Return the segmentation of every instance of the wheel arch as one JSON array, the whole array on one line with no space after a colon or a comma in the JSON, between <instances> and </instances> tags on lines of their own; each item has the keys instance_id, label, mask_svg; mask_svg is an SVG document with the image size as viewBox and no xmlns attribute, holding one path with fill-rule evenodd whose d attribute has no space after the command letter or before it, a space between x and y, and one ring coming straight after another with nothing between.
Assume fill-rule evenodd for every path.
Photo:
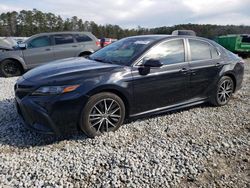
<instances>
[{"instance_id":1,"label":"wheel arch","mask_svg":"<svg viewBox=\"0 0 250 188\"><path fill-rule=\"evenodd\" d=\"M130 105L129 98L126 93L121 90L121 89L114 87L107 87L105 88L99 88L92 90L89 92L88 91L88 96L92 96L99 93L104 92L109 92L114 94L121 98L124 103L125 107L125 118L128 118L129 117Z\"/></svg>"},{"instance_id":2,"label":"wheel arch","mask_svg":"<svg viewBox=\"0 0 250 188\"><path fill-rule=\"evenodd\" d=\"M227 76L231 78L233 80L234 86L234 91L232 92L235 92L237 83L236 80L236 79L235 75L231 72L227 72L222 76Z\"/></svg>"},{"instance_id":3,"label":"wheel arch","mask_svg":"<svg viewBox=\"0 0 250 188\"><path fill-rule=\"evenodd\" d=\"M86 55L90 55L94 52L92 52L88 50L84 51L83 51L78 54L79 57Z\"/></svg>"}]
</instances>

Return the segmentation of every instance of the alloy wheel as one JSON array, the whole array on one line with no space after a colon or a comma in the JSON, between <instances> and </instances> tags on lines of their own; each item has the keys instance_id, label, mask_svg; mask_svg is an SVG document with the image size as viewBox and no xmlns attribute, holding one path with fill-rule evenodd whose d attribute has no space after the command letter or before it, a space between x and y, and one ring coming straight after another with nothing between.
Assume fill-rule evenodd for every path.
<instances>
[{"instance_id":1,"label":"alloy wheel","mask_svg":"<svg viewBox=\"0 0 250 188\"><path fill-rule=\"evenodd\" d=\"M18 69L18 68L15 62L9 62L5 64L3 68L4 72L11 75L15 75L17 73Z\"/></svg>"},{"instance_id":2,"label":"alloy wheel","mask_svg":"<svg viewBox=\"0 0 250 188\"><path fill-rule=\"evenodd\" d=\"M96 129L96 132L105 132L111 131L117 126L118 126L120 120L122 116L121 113L121 108L118 102L110 98L106 98L99 101L94 105L90 111L89 118L89 122L91 126L91 127Z\"/></svg>"},{"instance_id":3,"label":"alloy wheel","mask_svg":"<svg viewBox=\"0 0 250 188\"><path fill-rule=\"evenodd\" d=\"M226 104L229 100L233 92L233 84L232 80L228 79L225 80L220 84L217 95L218 102L222 104Z\"/></svg>"}]
</instances>

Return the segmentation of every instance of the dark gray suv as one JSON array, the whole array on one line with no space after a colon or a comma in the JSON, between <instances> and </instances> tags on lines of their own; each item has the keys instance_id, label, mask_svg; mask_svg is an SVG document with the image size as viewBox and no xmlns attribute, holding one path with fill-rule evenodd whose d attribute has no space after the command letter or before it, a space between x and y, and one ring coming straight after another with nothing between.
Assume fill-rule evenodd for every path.
<instances>
[{"instance_id":1,"label":"dark gray suv","mask_svg":"<svg viewBox=\"0 0 250 188\"><path fill-rule=\"evenodd\" d=\"M53 33L44 33L35 35L31 37L24 43L20 44L12 49L8 49L0 51L0 74L5 77L18 76L27 70L51 61L72 57L83 56L87 56L91 54L99 48L97 45L97 39L92 33L88 32L55 32Z\"/></svg>"}]
</instances>

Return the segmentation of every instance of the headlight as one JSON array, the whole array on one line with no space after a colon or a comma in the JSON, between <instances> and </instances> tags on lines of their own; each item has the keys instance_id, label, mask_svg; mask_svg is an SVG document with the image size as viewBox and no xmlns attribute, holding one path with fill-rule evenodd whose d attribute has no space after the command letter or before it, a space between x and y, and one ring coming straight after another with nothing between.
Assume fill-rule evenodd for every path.
<instances>
[{"instance_id":1,"label":"headlight","mask_svg":"<svg viewBox=\"0 0 250 188\"><path fill-rule=\"evenodd\" d=\"M65 93L71 92L77 89L80 85L70 85L65 86L44 86L39 88L31 94L34 95L55 95Z\"/></svg>"}]
</instances>

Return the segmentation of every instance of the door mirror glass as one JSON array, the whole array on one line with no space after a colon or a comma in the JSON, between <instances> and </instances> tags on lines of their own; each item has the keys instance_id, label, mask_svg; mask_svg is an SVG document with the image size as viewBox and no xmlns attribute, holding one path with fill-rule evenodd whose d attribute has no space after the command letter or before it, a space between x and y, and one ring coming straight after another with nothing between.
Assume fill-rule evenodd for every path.
<instances>
[{"instance_id":1,"label":"door mirror glass","mask_svg":"<svg viewBox=\"0 0 250 188\"><path fill-rule=\"evenodd\" d=\"M17 45L19 46L18 47L21 49L26 49L27 47L26 43L21 43Z\"/></svg>"},{"instance_id":2,"label":"door mirror glass","mask_svg":"<svg viewBox=\"0 0 250 188\"><path fill-rule=\"evenodd\" d=\"M159 60L153 59L148 59L146 60L145 60L143 64L145 68L146 67L161 67L163 65Z\"/></svg>"}]
</instances>

